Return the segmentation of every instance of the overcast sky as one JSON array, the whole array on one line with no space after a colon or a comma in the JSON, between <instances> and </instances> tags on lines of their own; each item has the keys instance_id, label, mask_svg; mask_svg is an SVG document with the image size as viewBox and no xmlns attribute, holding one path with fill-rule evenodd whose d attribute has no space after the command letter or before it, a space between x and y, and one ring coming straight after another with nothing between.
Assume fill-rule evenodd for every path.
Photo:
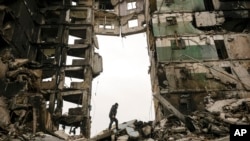
<instances>
[{"instance_id":1,"label":"overcast sky","mask_svg":"<svg viewBox=\"0 0 250 141\"><path fill-rule=\"evenodd\" d=\"M110 121L108 115L111 107L115 102L119 103L117 118L120 124L121 123L135 119L143 121L150 121L154 120L154 111L152 97L150 77L148 73L149 65L149 59L147 51L146 34L142 33L140 34L132 35L124 37L110 36L106 36L98 35L99 49L95 51L97 52L102 56L103 60L103 72L99 76L95 78L93 82L92 95L92 99L91 103L92 107L91 114L92 118L91 131L91 137L97 134L103 130L107 129ZM69 104L63 106L69 106Z\"/></svg>"}]
</instances>

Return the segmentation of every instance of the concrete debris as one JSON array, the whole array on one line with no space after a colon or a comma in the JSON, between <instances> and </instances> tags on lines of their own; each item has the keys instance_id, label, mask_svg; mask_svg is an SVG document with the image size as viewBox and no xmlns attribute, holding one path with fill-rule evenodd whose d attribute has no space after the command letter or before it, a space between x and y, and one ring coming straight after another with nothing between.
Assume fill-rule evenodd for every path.
<instances>
[{"instance_id":1,"label":"concrete debris","mask_svg":"<svg viewBox=\"0 0 250 141\"><path fill-rule=\"evenodd\" d=\"M128 135L125 135L118 137L117 140L122 141L126 141L130 138L129 137Z\"/></svg>"},{"instance_id":2,"label":"concrete debris","mask_svg":"<svg viewBox=\"0 0 250 141\"><path fill-rule=\"evenodd\" d=\"M194 141L207 140L224 141L229 140L229 130L231 124L250 124L249 117L250 119L250 111L249 113L250 105L250 99L227 99L225 100L220 100L216 101L211 105L202 111L195 111L188 115L188 116L192 121L195 128L195 132L190 132L185 125L176 115L172 114L158 122L151 122L153 121L145 122L134 120L123 123L119 125L119 131L113 128L111 131L106 130L91 139L92 140L102 141L106 140L119 141L138 140L147 141L187 141L191 140ZM102 135L106 134L106 136Z\"/></svg>"},{"instance_id":3,"label":"concrete debris","mask_svg":"<svg viewBox=\"0 0 250 141\"><path fill-rule=\"evenodd\" d=\"M55 131L55 134L60 137L64 139L65 140L67 140L69 137L70 136L63 131L61 130L57 130L59 131Z\"/></svg>"},{"instance_id":4,"label":"concrete debris","mask_svg":"<svg viewBox=\"0 0 250 141\"><path fill-rule=\"evenodd\" d=\"M95 49L99 49L97 35L106 35L123 37L139 33L145 33L147 40L147 49L150 63L148 71L150 75L152 92L154 95L155 121L143 122L135 119L119 125L119 129L105 130L89 140L97 141L102 140L122 141L131 140L154 141L187 141L214 140L221 141L228 140L229 128L230 124L245 125L250 123L250 46L250 22L249 18L250 0L243 0L153 0L34 0L0 0L0 120L0 140L67 140L84 141L90 138L90 132L92 119L91 114L92 81L103 72L102 57ZM71 107L67 115L62 113L66 101L78 105L77 108ZM73 136L68 135L63 131L59 130L59 125L64 129L68 126ZM80 129L80 135L75 135L76 129ZM68 85L67 78L74 80ZM67 57L73 58L71 63Z\"/></svg>"},{"instance_id":5,"label":"concrete debris","mask_svg":"<svg viewBox=\"0 0 250 141\"><path fill-rule=\"evenodd\" d=\"M20 132L23 134L14 134L16 135L10 134L0 133L0 139L1 141L4 140L27 141L31 140L42 141L75 141L80 140L82 141L87 139L81 136L82 135L77 135L71 136L67 134L62 131L58 130L59 131L55 131L55 133L46 134L46 133L41 132L37 132L34 134L26 132Z\"/></svg>"},{"instance_id":6,"label":"concrete debris","mask_svg":"<svg viewBox=\"0 0 250 141\"><path fill-rule=\"evenodd\" d=\"M1 133L0 136L0 140L4 140L23 141L33 140L46 141L64 141L64 139L58 138L58 137L47 134L40 132L38 132L35 134L34 135L29 133L23 134L19 136L17 136L5 135Z\"/></svg>"}]
</instances>

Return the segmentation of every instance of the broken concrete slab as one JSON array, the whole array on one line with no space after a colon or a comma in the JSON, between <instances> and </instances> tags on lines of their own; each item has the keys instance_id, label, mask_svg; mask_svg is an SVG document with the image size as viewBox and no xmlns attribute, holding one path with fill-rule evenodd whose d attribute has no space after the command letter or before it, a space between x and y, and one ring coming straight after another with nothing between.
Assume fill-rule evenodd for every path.
<instances>
[{"instance_id":1,"label":"broken concrete slab","mask_svg":"<svg viewBox=\"0 0 250 141\"><path fill-rule=\"evenodd\" d=\"M222 112L223 111L223 107L227 105L229 105L237 101L237 99L227 99L223 100L215 101L214 104L209 107L205 108L210 112Z\"/></svg>"},{"instance_id":2,"label":"broken concrete slab","mask_svg":"<svg viewBox=\"0 0 250 141\"><path fill-rule=\"evenodd\" d=\"M138 131L134 130L134 128L128 127L126 127L126 131L130 138L135 139L139 137L140 136Z\"/></svg>"},{"instance_id":3,"label":"broken concrete slab","mask_svg":"<svg viewBox=\"0 0 250 141\"><path fill-rule=\"evenodd\" d=\"M124 136L119 136L117 139L117 141L128 141L129 137L129 135L122 135Z\"/></svg>"},{"instance_id":4,"label":"broken concrete slab","mask_svg":"<svg viewBox=\"0 0 250 141\"><path fill-rule=\"evenodd\" d=\"M68 140L69 139L69 135L67 134L62 130L58 130L58 131L53 132L58 136L65 140Z\"/></svg>"}]
</instances>

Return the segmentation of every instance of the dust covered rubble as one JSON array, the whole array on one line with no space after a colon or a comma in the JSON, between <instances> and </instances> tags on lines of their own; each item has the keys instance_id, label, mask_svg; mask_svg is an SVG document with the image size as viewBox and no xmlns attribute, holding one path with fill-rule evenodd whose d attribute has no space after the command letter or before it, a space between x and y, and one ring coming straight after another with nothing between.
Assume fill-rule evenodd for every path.
<instances>
[{"instance_id":1,"label":"dust covered rubble","mask_svg":"<svg viewBox=\"0 0 250 141\"><path fill-rule=\"evenodd\" d=\"M206 107L206 109L202 111L196 111L188 115L195 127L195 132L190 132L183 122L181 122L175 115L170 115L158 122L154 122L152 121L146 122L135 120L119 124L119 131L116 131L116 129L112 129L111 131L105 130L91 139L90 140L104 141L108 140L115 141L162 141L206 141L204 140L229 141L230 124L241 125L250 125L250 99L246 99L228 99L216 101Z\"/></svg>"},{"instance_id":2,"label":"dust covered rubble","mask_svg":"<svg viewBox=\"0 0 250 141\"><path fill-rule=\"evenodd\" d=\"M15 135L11 134L8 134L0 133L0 141L73 141L78 139L85 140L87 139L82 137L84 136L80 135L69 135L60 130L61 131L56 131L53 133L48 134L48 133L41 132L37 132L34 134L33 134L30 132L25 132L19 133Z\"/></svg>"},{"instance_id":3,"label":"dust covered rubble","mask_svg":"<svg viewBox=\"0 0 250 141\"><path fill-rule=\"evenodd\" d=\"M207 140L225 141L229 140L229 129L231 124L242 125L250 125L250 99L246 98L247 99L228 99L216 101L207 105L206 109L202 111L196 111L187 116L192 120L192 122L195 127L195 132L190 132L183 122L179 120L176 116L170 115L164 118L158 122L152 121L145 122L137 120L133 120L119 124L119 131L116 131L113 126L112 130L105 130L90 139L85 138L80 136L68 136L65 132L61 131L57 131L53 133L46 134L41 132L38 132L32 135L32 129L27 129L24 124L23 127L16 127L15 124L9 122L6 124L5 120L0 120L1 129L0 136L0 140L18 140L22 141L31 140L55 140L62 141L60 140L77 141L133 141L190 141L188 140L197 141L209 141ZM3 116L4 112L7 112L2 104L1 115Z\"/></svg>"}]
</instances>

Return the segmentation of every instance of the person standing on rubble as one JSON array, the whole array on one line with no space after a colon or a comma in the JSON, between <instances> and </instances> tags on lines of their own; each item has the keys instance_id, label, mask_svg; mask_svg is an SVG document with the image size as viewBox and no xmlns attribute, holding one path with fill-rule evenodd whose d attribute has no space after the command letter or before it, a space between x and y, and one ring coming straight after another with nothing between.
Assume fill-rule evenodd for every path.
<instances>
[{"instance_id":1,"label":"person standing on rubble","mask_svg":"<svg viewBox=\"0 0 250 141\"><path fill-rule=\"evenodd\" d=\"M114 121L116 126L117 131L119 129L118 126L118 121L116 117L118 105L118 103L116 103L113 105L112 106L109 113L110 122L109 126L109 130L110 130L113 123Z\"/></svg>"}]
</instances>

